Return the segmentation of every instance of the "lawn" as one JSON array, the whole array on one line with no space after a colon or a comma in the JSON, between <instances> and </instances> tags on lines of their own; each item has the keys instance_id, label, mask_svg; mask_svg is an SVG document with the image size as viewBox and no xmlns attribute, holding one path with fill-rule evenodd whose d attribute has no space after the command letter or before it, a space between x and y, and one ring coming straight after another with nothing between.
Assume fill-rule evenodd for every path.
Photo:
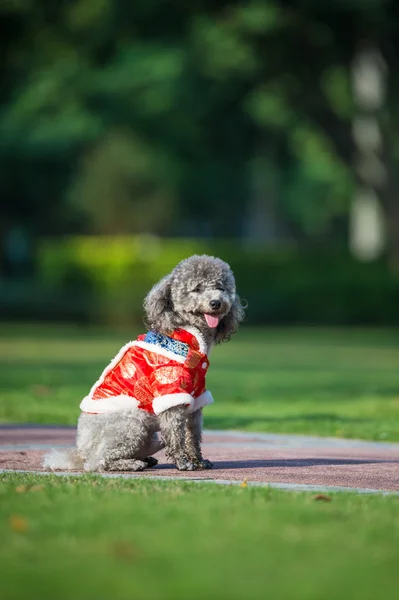
<instances>
[{"instance_id":1,"label":"lawn","mask_svg":"<svg viewBox=\"0 0 399 600\"><path fill-rule=\"evenodd\" d=\"M243 327L230 343L213 349L207 384L217 402L205 410L205 427L215 429L236 429L399 441L399 331L291 329L252 329ZM75 326L3 325L0 330L0 422L29 422L75 424L78 416L78 405L104 367L129 338L134 339L138 331L125 332Z\"/></svg>"},{"instance_id":2,"label":"lawn","mask_svg":"<svg viewBox=\"0 0 399 600\"><path fill-rule=\"evenodd\" d=\"M14 474L0 476L0 561L1 597L5 600L22 600L30 595L41 600L94 599L143 599L244 600L269 598L319 600L346 598L364 600L396 595L399 583L399 499L395 497L331 494L329 503L309 494L293 494L269 489L225 487L177 482L165 483L141 480L103 479L91 476L63 478Z\"/></svg>"}]
</instances>

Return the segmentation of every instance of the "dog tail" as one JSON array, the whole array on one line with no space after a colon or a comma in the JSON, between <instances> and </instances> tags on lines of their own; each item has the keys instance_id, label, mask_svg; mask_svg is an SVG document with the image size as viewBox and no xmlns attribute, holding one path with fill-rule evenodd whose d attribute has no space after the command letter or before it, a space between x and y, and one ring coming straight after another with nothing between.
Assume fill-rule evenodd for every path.
<instances>
[{"instance_id":1,"label":"dog tail","mask_svg":"<svg viewBox=\"0 0 399 600\"><path fill-rule=\"evenodd\" d=\"M52 470L67 470L82 469L83 465L83 461L82 460L77 453L76 449L62 450L53 449L44 456L43 463L43 467Z\"/></svg>"}]
</instances>

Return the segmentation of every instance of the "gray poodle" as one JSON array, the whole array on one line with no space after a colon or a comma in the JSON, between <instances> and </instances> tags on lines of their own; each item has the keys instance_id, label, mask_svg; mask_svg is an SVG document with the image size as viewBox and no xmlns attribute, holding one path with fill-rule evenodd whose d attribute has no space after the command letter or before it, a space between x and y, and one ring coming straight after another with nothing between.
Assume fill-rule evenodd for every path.
<instances>
[{"instance_id":1,"label":"gray poodle","mask_svg":"<svg viewBox=\"0 0 399 600\"><path fill-rule=\"evenodd\" d=\"M245 316L236 292L234 276L228 264L217 258L205 255L191 257L179 263L173 271L152 288L144 302L148 332L122 348L80 404L81 412L78 423L76 449L69 452L53 451L45 457L44 466L54 469L82 468L86 471L140 471L158 463L152 456L165 446L167 455L179 470L209 469L214 465L201 457L202 408L214 400L205 386L205 377L209 364L208 356L213 345L229 340ZM162 441L157 437L160 430Z\"/></svg>"}]
</instances>

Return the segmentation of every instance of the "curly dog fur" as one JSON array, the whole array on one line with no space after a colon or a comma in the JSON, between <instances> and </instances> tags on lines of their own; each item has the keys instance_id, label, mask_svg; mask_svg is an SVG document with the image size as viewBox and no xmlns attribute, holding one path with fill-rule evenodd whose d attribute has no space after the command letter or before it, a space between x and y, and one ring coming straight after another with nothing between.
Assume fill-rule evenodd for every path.
<instances>
[{"instance_id":1,"label":"curly dog fur","mask_svg":"<svg viewBox=\"0 0 399 600\"><path fill-rule=\"evenodd\" d=\"M213 467L211 463L201 456L202 409L190 414L184 406L179 405L168 409L158 415L139 410L124 409L105 414L81 414L78 421L76 449L70 452L53 451L45 457L44 466L54 469L83 469L87 471L138 471L155 465L158 461L151 456L164 447L168 456L180 470L193 470ZM195 255L179 263L172 272L155 285L144 300L147 328L166 335L176 329L194 328L201 333L208 355L213 345L228 341L245 315L236 291L234 276L228 264L218 258ZM209 327L204 315L210 313L220 319L217 328ZM161 432L162 442L158 437L157 431Z\"/></svg>"}]
</instances>

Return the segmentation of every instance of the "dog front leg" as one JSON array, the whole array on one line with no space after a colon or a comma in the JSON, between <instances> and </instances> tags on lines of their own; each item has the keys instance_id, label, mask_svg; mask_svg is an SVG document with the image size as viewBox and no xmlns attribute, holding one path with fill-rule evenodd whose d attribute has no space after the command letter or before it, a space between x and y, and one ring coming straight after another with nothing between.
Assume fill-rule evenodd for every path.
<instances>
[{"instance_id":1,"label":"dog front leg","mask_svg":"<svg viewBox=\"0 0 399 600\"><path fill-rule=\"evenodd\" d=\"M193 462L199 469L211 469L214 465L208 460L203 458L201 450L202 434L202 410L200 409L192 413L187 416L187 425L185 433L186 440L186 448L187 456L191 462Z\"/></svg>"},{"instance_id":2,"label":"dog front leg","mask_svg":"<svg viewBox=\"0 0 399 600\"><path fill-rule=\"evenodd\" d=\"M187 410L185 406L177 406L168 409L159 415L159 419L162 438L165 444L166 455L174 462L178 470L185 470L189 471L194 470L198 467L189 459L186 449Z\"/></svg>"}]
</instances>

